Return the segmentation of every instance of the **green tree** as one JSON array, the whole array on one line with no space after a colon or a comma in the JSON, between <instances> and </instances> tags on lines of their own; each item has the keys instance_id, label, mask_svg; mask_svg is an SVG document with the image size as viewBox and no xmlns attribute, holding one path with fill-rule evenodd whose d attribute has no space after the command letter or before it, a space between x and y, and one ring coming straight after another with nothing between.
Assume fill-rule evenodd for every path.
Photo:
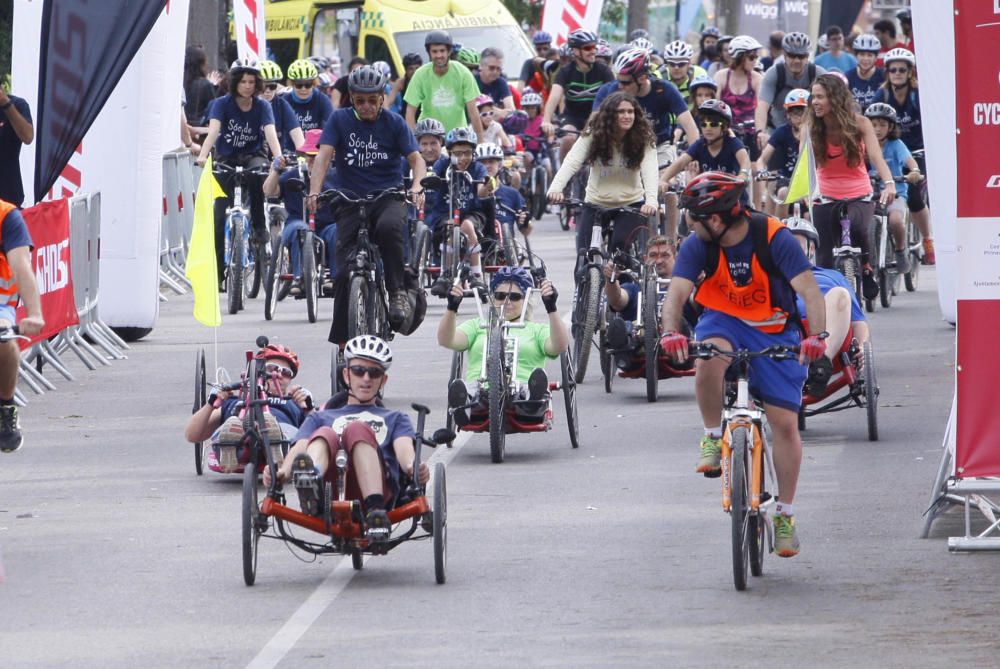
<instances>
[{"instance_id":1,"label":"green tree","mask_svg":"<svg viewBox=\"0 0 1000 669\"><path fill-rule=\"evenodd\" d=\"M5 80L5 76L10 74L11 70L12 54L12 33L13 11L13 0L0 0L0 80Z\"/></svg>"},{"instance_id":2,"label":"green tree","mask_svg":"<svg viewBox=\"0 0 1000 669\"><path fill-rule=\"evenodd\" d=\"M539 0L503 0L503 4L517 21L521 25L536 28L540 27L541 21L541 16L543 3Z\"/></svg>"}]
</instances>

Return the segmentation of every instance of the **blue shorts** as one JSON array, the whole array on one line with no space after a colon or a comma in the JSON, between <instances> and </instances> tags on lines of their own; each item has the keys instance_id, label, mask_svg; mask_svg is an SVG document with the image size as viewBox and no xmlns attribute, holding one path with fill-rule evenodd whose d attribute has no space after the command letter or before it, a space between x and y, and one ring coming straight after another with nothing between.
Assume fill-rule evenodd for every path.
<instances>
[{"instance_id":1,"label":"blue shorts","mask_svg":"<svg viewBox=\"0 0 1000 669\"><path fill-rule=\"evenodd\" d=\"M760 397L763 402L793 411L798 412L802 403L802 388L808 372L808 367L793 360L778 361L767 358L756 358L751 361L749 379L751 392ZM732 316L706 308L695 329L696 339L702 341L712 338L720 338L728 341L734 350L744 348L754 351L758 351L772 345L798 346L801 337L798 330L793 328L777 334L765 333Z\"/></svg>"},{"instance_id":2,"label":"blue shorts","mask_svg":"<svg viewBox=\"0 0 1000 669\"><path fill-rule=\"evenodd\" d=\"M16 314L15 307L8 304L0 304L0 320L5 320L12 325L16 323Z\"/></svg>"}]
</instances>

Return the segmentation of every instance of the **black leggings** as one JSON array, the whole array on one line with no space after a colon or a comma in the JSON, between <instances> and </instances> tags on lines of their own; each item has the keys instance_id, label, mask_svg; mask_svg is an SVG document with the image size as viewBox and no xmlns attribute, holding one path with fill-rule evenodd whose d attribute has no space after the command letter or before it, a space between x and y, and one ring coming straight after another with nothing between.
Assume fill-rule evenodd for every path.
<instances>
[{"instance_id":1,"label":"black leggings","mask_svg":"<svg viewBox=\"0 0 1000 669\"><path fill-rule=\"evenodd\" d=\"M218 272L220 283L223 279L224 267L225 229L226 210L233 205L234 184L232 175L218 177L220 187L226 192L226 196L215 200L214 207L216 236L215 240ZM244 191L249 197L251 226L251 230L266 230L264 207L264 197L262 187L263 177L249 175L243 186ZM268 159L260 154L231 155L217 161L231 166L240 166L247 169L268 165Z\"/></svg>"},{"instance_id":2,"label":"black leggings","mask_svg":"<svg viewBox=\"0 0 1000 669\"><path fill-rule=\"evenodd\" d=\"M823 268L834 269L833 250L840 245L841 233L840 219L841 203L833 202L813 206L813 217L820 241L817 251L817 265ZM851 223L851 240L853 245L861 249L862 264L867 263L870 255L870 234L871 222L874 212L875 203L871 201L853 201L846 204L847 213Z\"/></svg>"},{"instance_id":3,"label":"black leggings","mask_svg":"<svg viewBox=\"0 0 1000 669\"><path fill-rule=\"evenodd\" d=\"M647 217L638 214L622 212L615 217L615 224L612 237L609 244L609 255L615 251L624 248L633 238L633 234L636 229L649 225ZM603 209L591 204L584 204L576 222L577 226L576 242L579 260L579 252L589 248L594 224L599 215L604 222ZM637 209L644 205L644 202L638 202L627 206ZM580 264L578 259L578 270Z\"/></svg>"}]
</instances>

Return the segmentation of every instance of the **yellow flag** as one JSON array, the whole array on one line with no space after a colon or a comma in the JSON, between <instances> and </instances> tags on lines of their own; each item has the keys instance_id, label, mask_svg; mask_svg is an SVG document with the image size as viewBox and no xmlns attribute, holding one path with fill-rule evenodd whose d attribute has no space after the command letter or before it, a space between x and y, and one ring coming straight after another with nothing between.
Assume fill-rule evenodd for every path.
<instances>
[{"instance_id":1,"label":"yellow flag","mask_svg":"<svg viewBox=\"0 0 1000 669\"><path fill-rule=\"evenodd\" d=\"M215 247L215 234L214 203L216 198L226 195L215 179L212 170L212 160L209 156L201 175L196 195L194 220L185 272L187 277L191 282L194 295L194 317L205 326L214 327L221 325L221 314L219 302L219 286Z\"/></svg>"},{"instance_id":2,"label":"yellow flag","mask_svg":"<svg viewBox=\"0 0 1000 669\"><path fill-rule=\"evenodd\" d=\"M813 190L812 186L815 182L815 170L810 149L810 143L807 137L794 168L784 203L789 204L811 196Z\"/></svg>"}]
</instances>

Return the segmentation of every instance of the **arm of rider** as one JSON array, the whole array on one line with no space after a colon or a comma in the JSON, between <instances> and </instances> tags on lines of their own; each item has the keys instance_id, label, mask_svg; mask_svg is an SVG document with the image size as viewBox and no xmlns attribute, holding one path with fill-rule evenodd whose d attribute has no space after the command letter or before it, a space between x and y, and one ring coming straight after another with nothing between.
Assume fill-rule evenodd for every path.
<instances>
[{"instance_id":1,"label":"arm of rider","mask_svg":"<svg viewBox=\"0 0 1000 669\"><path fill-rule=\"evenodd\" d=\"M310 177L310 182L308 194L306 201L307 209L309 213L315 213L316 209L316 196L322 192L323 186L333 155L334 147L327 144L320 144L319 150L314 162Z\"/></svg>"},{"instance_id":2,"label":"arm of rider","mask_svg":"<svg viewBox=\"0 0 1000 669\"><path fill-rule=\"evenodd\" d=\"M397 437L393 442L393 449L402 472L412 480L416 480L413 474L413 469L415 458L415 451L413 438L407 437ZM430 470L425 461L420 464L419 477L419 484L424 485L430 480Z\"/></svg>"},{"instance_id":3,"label":"arm of rider","mask_svg":"<svg viewBox=\"0 0 1000 669\"><path fill-rule=\"evenodd\" d=\"M416 131L416 109L413 105L407 104L405 112L405 119L408 126L410 127L411 131Z\"/></svg>"},{"instance_id":4,"label":"arm of rider","mask_svg":"<svg viewBox=\"0 0 1000 669\"><path fill-rule=\"evenodd\" d=\"M622 288L617 280L612 281L612 276L614 272L614 263L608 260L603 267L603 272L605 279L605 291L609 307L616 312L621 312L627 306L628 300L628 293Z\"/></svg>"},{"instance_id":5,"label":"arm of rider","mask_svg":"<svg viewBox=\"0 0 1000 669\"><path fill-rule=\"evenodd\" d=\"M439 324L437 332L437 339L440 346L456 351L466 351L469 347L469 340L465 333L458 330L456 326L458 309L464 295L462 287L458 285L453 285L448 296L448 306Z\"/></svg>"},{"instance_id":6,"label":"arm of rider","mask_svg":"<svg viewBox=\"0 0 1000 669\"><path fill-rule=\"evenodd\" d=\"M282 149L278 138L276 129L274 123L264 126L264 135L272 156L282 156Z\"/></svg>"},{"instance_id":7,"label":"arm of rider","mask_svg":"<svg viewBox=\"0 0 1000 669\"><path fill-rule=\"evenodd\" d=\"M736 152L736 158L740 168L740 174L745 180L749 181L750 177L751 163L747 149L743 148Z\"/></svg>"},{"instance_id":8,"label":"arm of rider","mask_svg":"<svg viewBox=\"0 0 1000 669\"><path fill-rule=\"evenodd\" d=\"M677 117L678 123L684 131L688 145L693 144L700 136L693 116L689 110Z\"/></svg>"},{"instance_id":9,"label":"arm of rider","mask_svg":"<svg viewBox=\"0 0 1000 669\"><path fill-rule=\"evenodd\" d=\"M480 198L488 198L493 195L497 187L497 178L493 177L487 176L482 183L477 186L477 196Z\"/></svg>"},{"instance_id":10,"label":"arm of rider","mask_svg":"<svg viewBox=\"0 0 1000 669\"><path fill-rule=\"evenodd\" d=\"M337 109L341 108L341 101L342 95L339 90L335 88L331 90L331 101L334 109Z\"/></svg>"},{"instance_id":11,"label":"arm of rider","mask_svg":"<svg viewBox=\"0 0 1000 669\"><path fill-rule=\"evenodd\" d=\"M484 131L478 109L474 99L466 103L466 114L470 124L476 133L477 137L481 139L484 135Z\"/></svg>"},{"instance_id":12,"label":"arm of rider","mask_svg":"<svg viewBox=\"0 0 1000 669\"><path fill-rule=\"evenodd\" d=\"M426 165L418 151L413 151L406 156L413 176L410 192L412 203L419 209L423 209L424 205L424 193L420 183L426 175Z\"/></svg>"},{"instance_id":13,"label":"arm of rider","mask_svg":"<svg viewBox=\"0 0 1000 669\"><path fill-rule=\"evenodd\" d=\"M29 246L19 246L6 252L8 263L13 273L20 298L26 309L27 315L19 321L19 329L22 335L32 336L40 333L45 324L41 306L40 296L31 262L30 250Z\"/></svg>"},{"instance_id":14,"label":"arm of rider","mask_svg":"<svg viewBox=\"0 0 1000 669\"><path fill-rule=\"evenodd\" d=\"M274 198L280 196L280 185L279 181L282 170L284 166L284 158L280 155L272 159L269 172L262 185L263 194L269 198Z\"/></svg>"},{"instance_id":15,"label":"arm of rider","mask_svg":"<svg viewBox=\"0 0 1000 669\"><path fill-rule=\"evenodd\" d=\"M872 163L883 182L883 188L878 200L885 206L889 206L895 197L896 189L891 171L884 159L879 142L875 133L870 119L860 114L856 114L856 119L861 130L870 162Z\"/></svg>"},{"instance_id":16,"label":"arm of rider","mask_svg":"<svg viewBox=\"0 0 1000 669\"><path fill-rule=\"evenodd\" d=\"M540 285L541 298L549 317L549 323L550 333L544 345L545 353L550 356L560 355L568 349L570 341L569 333L564 322L559 314L556 306L558 293L553 283L548 279L543 279Z\"/></svg>"},{"instance_id":17,"label":"arm of rider","mask_svg":"<svg viewBox=\"0 0 1000 669\"><path fill-rule=\"evenodd\" d=\"M307 411L314 408L311 401L312 396L311 392L299 385L292 385L286 391L298 407Z\"/></svg>"},{"instance_id":18,"label":"arm of rider","mask_svg":"<svg viewBox=\"0 0 1000 669\"><path fill-rule=\"evenodd\" d=\"M221 127L221 122L217 119L211 119L209 122L207 136L202 144L201 151L195 163L199 166L204 166L209 155L219 135Z\"/></svg>"},{"instance_id":19,"label":"arm of rider","mask_svg":"<svg viewBox=\"0 0 1000 669\"><path fill-rule=\"evenodd\" d=\"M919 165L913 157L909 156L906 161L905 165L909 170L905 176L906 180L909 184L917 184L924 178L919 169Z\"/></svg>"},{"instance_id":20,"label":"arm of rider","mask_svg":"<svg viewBox=\"0 0 1000 669\"><path fill-rule=\"evenodd\" d=\"M297 151L305 142L304 133L300 127L292 129L289 133L290 138L292 139L293 145Z\"/></svg>"},{"instance_id":21,"label":"arm of rider","mask_svg":"<svg viewBox=\"0 0 1000 669\"><path fill-rule=\"evenodd\" d=\"M675 275L671 280L671 284L662 308L661 321L663 336L662 341L672 337L677 347L672 351L664 349L665 353L671 353L676 361L682 362L688 358L687 342L680 340L681 321L684 306L686 301L694 289L694 283L687 279Z\"/></svg>"},{"instance_id":22,"label":"arm of rider","mask_svg":"<svg viewBox=\"0 0 1000 669\"><path fill-rule=\"evenodd\" d=\"M581 135L566 156L551 183L547 194L549 201L555 203L561 202L563 198L563 190L573 176L583 165L593 137L589 135Z\"/></svg>"},{"instance_id":23,"label":"arm of rider","mask_svg":"<svg viewBox=\"0 0 1000 669\"><path fill-rule=\"evenodd\" d=\"M767 124L769 114L771 106L770 103L759 97L755 113L755 127L757 131L757 139L758 147L762 150L766 146L770 136Z\"/></svg>"},{"instance_id":24,"label":"arm of rider","mask_svg":"<svg viewBox=\"0 0 1000 669\"><path fill-rule=\"evenodd\" d=\"M797 294L803 298L806 308L806 317L808 321L810 331L800 345L799 363L803 364L815 360L822 356L826 344L824 340L814 341L819 334L826 332L826 304L823 296L816 282L812 269L808 269L791 279L790 283Z\"/></svg>"},{"instance_id":25,"label":"arm of rider","mask_svg":"<svg viewBox=\"0 0 1000 669\"><path fill-rule=\"evenodd\" d=\"M656 147L651 145L646 148L640 167L640 175L645 195L644 203L640 208L641 215L649 217L655 215L658 209L658 163Z\"/></svg>"},{"instance_id":26,"label":"arm of rider","mask_svg":"<svg viewBox=\"0 0 1000 669\"><path fill-rule=\"evenodd\" d=\"M555 132L556 128L552 122L552 119L562 100L564 94L563 87L558 84L553 84L543 112L543 122L541 125L541 130L551 137Z\"/></svg>"},{"instance_id":27,"label":"arm of rider","mask_svg":"<svg viewBox=\"0 0 1000 669\"><path fill-rule=\"evenodd\" d=\"M660 191L666 191L669 187L671 182L692 160L691 156L686 152L680 154L675 161L670 164L663 172L660 178Z\"/></svg>"},{"instance_id":28,"label":"arm of rider","mask_svg":"<svg viewBox=\"0 0 1000 669\"><path fill-rule=\"evenodd\" d=\"M192 415L185 428L185 439L191 443L195 443L210 439L215 430L221 425L221 402L233 394L229 391L213 391L209 398L211 401L207 402Z\"/></svg>"}]
</instances>

